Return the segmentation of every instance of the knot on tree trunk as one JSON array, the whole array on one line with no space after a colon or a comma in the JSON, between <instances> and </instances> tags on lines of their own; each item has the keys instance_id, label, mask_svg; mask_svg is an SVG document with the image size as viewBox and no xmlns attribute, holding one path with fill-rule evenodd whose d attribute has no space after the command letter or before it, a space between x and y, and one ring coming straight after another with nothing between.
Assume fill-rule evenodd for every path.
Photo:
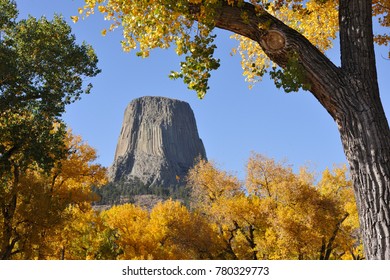
<instances>
[{"instance_id":1,"label":"knot on tree trunk","mask_svg":"<svg viewBox=\"0 0 390 280\"><path fill-rule=\"evenodd\" d=\"M265 49L269 52L277 52L283 49L286 45L286 39L285 35L281 32L276 30L268 30L262 38L262 44Z\"/></svg>"}]
</instances>

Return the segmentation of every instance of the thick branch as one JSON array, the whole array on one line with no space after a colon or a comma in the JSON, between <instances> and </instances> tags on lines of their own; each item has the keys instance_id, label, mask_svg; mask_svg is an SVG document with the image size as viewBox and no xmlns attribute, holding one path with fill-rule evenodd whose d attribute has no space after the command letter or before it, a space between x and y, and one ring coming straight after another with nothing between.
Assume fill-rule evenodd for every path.
<instances>
[{"instance_id":1,"label":"thick branch","mask_svg":"<svg viewBox=\"0 0 390 280\"><path fill-rule=\"evenodd\" d=\"M258 16L256 12L256 8L252 4L244 3L241 7L233 6L224 3L219 9L217 13L218 17L215 22L216 27L227 30L246 37L258 42L260 41L262 36L266 33L264 30L259 29L259 25L260 26L268 22L273 20L268 13L263 12ZM246 16L244 20L243 13L244 12Z\"/></svg>"},{"instance_id":2,"label":"thick branch","mask_svg":"<svg viewBox=\"0 0 390 280\"><path fill-rule=\"evenodd\" d=\"M215 22L216 27L223 29L228 30L256 41L273 62L277 63L281 68L285 67L293 54L298 56L300 62L304 69L307 82L311 87L311 91L314 95L332 116L336 119L337 111L337 101L332 94L335 88L339 88L344 84L342 72L322 53L301 34L295 30L289 27L266 11L245 2L241 7L224 4L219 8L218 17Z\"/></svg>"}]
</instances>

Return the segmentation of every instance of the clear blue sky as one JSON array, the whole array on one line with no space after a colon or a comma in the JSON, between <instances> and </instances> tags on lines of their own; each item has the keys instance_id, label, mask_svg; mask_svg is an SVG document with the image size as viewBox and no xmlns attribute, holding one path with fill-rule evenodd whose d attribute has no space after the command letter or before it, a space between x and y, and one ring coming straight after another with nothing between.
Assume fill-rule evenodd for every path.
<instances>
[{"instance_id":1,"label":"clear blue sky","mask_svg":"<svg viewBox=\"0 0 390 280\"><path fill-rule=\"evenodd\" d=\"M296 169L308 163L318 172L333 165L346 163L336 125L333 120L309 92L287 93L277 89L267 76L250 91L244 80L238 56L230 56L231 49L236 45L236 41L229 38L230 33L218 31L216 56L221 59L221 68L213 73L210 83L210 89L205 99L199 100L194 92L188 90L181 80L173 81L168 78L170 71L178 69L180 60L173 50L155 50L147 60L136 57L135 53L124 53L120 47L121 33L120 29L101 37L101 30L109 26L109 22L103 20L102 15L98 14L76 24L70 21L70 16L77 14L77 8L83 5L83 0L17 0L21 19L30 14L36 17L45 16L51 19L54 13L61 14L69 22L78 41L85 41L93 46L99 58L99 66L102 70L102 74L90 80L94 85L92 93L76 103L69 106L64 118L69 127L97 150L99 157L98 162L107 167L112 163L126 105L135 98L146 95L162 96L184 100L190 104L196 117L199 133L204 143L208 158L214 161L223 169L244 178L244 168L251 150L279 160L287 159ZM388 117L390 114L389 75L390 61L386 60L388 48L377 48L377 60L382 101ZM340 61L337 42L335 48L327 53L336 64Z\"/></svg>"}]
</instances>

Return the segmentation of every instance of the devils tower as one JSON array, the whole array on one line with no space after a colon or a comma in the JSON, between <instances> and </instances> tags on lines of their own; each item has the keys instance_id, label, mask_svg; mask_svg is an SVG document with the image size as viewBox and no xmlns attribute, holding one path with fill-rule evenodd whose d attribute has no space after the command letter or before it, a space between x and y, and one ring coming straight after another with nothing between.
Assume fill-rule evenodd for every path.
<instances>
[{"instance_id":1,"label":"devils tower","mask_svg":"<svg viewBox=\"0 0 390 280\"><path fill-rule=\"evenodd\" d=\"M206 159L206 155L202 140L199 138L195 118L193 112L188 103L182 101L161 97L154 97L148 96L133 100L127 107L125 111L122 127L117 145L113 164L110 169L110 176L112 182L127 181L135 179L140 181L147 186L168 186L181 184L185 178L188 171L194 164L195 160L199 157Z\"/></svg>"}]
</instances>

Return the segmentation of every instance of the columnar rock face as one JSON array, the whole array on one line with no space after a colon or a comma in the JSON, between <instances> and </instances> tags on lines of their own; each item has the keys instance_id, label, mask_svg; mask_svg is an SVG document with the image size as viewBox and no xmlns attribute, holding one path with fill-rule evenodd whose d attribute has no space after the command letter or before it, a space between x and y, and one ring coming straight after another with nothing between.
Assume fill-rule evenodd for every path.
<instances>
[{"instance_id":1,"label":"columnar rock face","mask_svg":"<svg viewBox=\"0 0 390 280\"><path fill-rule=\"evenodd\" d=\"M206 154L202 141L199 137L193 112L188 103L182 101L161 97L152 97L148 96L139 98L132 101L127 107L125 111L124 118L117 146L113 165L110 169L110 176L112 181L128 180L137 179L149 186L158 185L163 187L180 184L198 157L206 158Z\"/></svg>"}]
</instances>

